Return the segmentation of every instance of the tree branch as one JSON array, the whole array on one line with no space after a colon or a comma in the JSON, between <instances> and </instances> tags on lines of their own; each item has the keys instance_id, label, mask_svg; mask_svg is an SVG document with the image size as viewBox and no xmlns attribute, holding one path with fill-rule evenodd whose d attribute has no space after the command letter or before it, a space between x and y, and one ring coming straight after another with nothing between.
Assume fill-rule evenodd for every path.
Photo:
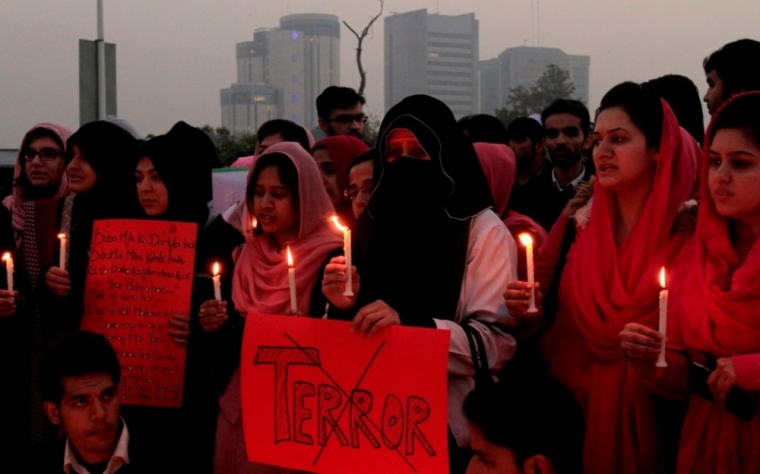
<instances>
[{"instance_id":1,"label":"tree branch","mask_svg":"<svg viewBox=\"0 0 760 474\"><path fill-rule=\"evenodd\" d=\"M372 26L382 14L384 6L384 0L380 0L380 10L378 14L371 18L367 26L363 29L361 35L355 30L344 20L343 23L355 36L357 39L356 57L357 65L360 76L360 85L357 91L357 93L363 97L366 84L366 72L363 67L361 56L363 51L362 46L364 40L368 34Z\"/></svg>"}]
</instances>

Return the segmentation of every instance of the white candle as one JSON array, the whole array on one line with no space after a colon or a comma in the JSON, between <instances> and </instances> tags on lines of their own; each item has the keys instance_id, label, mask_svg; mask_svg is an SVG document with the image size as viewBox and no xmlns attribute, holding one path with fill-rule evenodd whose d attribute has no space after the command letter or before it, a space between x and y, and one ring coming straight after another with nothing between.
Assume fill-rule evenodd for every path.
<instances>
[{"instance_id":1,"label":"white candle","mask_svg":"<svg viewBox=\"0 0 760 474\"><path fill-rule=\"evenodd\" d=\"M292 255L288 245L287 250L288 276L289 280L290 294L291 309L293 313L297 312L297 298L296 289L295 272Z\"/></svg>"},{"instance_id":2,"label":"white candle","mask_svg":"<svg viewBox=\"0 0 760 474\"><path fill-rule=\"evenodd\" d=\"M2 257L2 260L5 262L7 275L7 283L9 292L14 290L13 286L13 281L14 265L13 260L10 253L6 252Z\"/></svg>"},{"instance_id":3,"label":"white candle","mask_svg":"<svg viewBox=\"0 0 760 474\"><path fill-rule=\"evenodd\" d=\"M344 235L344 249L345 263L347 267L346 273L347 277L346 287L344 292L344 296L353 296L354 294L352 290L352 267L351 234L351 230L340 223L337 216L333 216L332 220L335 225Z\"/></svg>"},{"instance_id":4,"label":"white candle","mask_svg":"<svg viewBox=\"0 0 760 474\"><path fill-rule=\"evenodd\" d=\"M533 244L531 236L526 233L518 235L521 242L526 248L527 265L528 282L531 287L531 291L529 303L528 313L534 313L538 311L535 305L535 292L534 275L533 252Z\"/></svg>"},{"instance_id":5,"label":"white candle","mask_svg":"<svg viewBox=\"0 0 760 474\"><path fill-rule=\"evenodd\" d=\"M222 301L221 290L220 276L220 272L219 263L215 261L213 268L213 278L212 276L213 281L215 298L216 301Z\"/></svg>"},{"instance_id":6,"label":"white candle","mask_svg":"<svg viewBox=\"0 0 760 474\"><path fill-rule=\"evenodd\" d=\"M666 351L666 340L667 318L668 290L666 289L665 272L665 268L663 267L660 273L660 286L663 288L659 295L659 331L662 335L662 339L660 351L656 364L656 367L668 367L667 363L665 359Z\"/></svg>"},{"instance_id":7,"label":"white candle","mask_svg":"<svg viewBox=\"0 0 760 474\"><path fill-rule=\"evenodd\" d=\"M67 238L65 233L59 233L58 238L60 239L59 260L59 268L66 270L66 254Z\"/></svg>"}]
</instances>

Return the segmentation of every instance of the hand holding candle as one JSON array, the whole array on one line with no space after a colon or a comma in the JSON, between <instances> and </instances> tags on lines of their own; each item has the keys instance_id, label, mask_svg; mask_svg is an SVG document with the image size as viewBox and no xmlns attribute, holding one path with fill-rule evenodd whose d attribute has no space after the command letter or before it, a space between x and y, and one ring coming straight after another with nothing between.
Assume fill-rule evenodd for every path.
<instances>
[{"instance_id":1,"label":"hand holding candle","mask_svg":"<svg viewBox=\"0 0 760 474\"><path fill-rule=\"evenodd\" d=\"M662 339L660 351L656 364L656 367L667 367L668 365L665 359L667 319L667 313L668 291L666 287L665 269L664 266L661 270L659 279L662 290L659 295L659 331L662 335Z\"/></svg>"},{"instance_id":2,"label":"hand holding candle","mask_svg":"<svg viewBox=\"0 0 760 474\"><path fill-rule=\"evenodd\" d=\"M59 258L59 266L62 270L66 270L66 257L67 237L65 233L58 233L58 237L60 241Z\"/></svg>"},{"instance_id":3,"label":"hand holding candle","mask_svg":"<svg viewBox=\"0 0 760 474\"><path fill-rule=\"evenodd\" d=\"M294 314L298 311L297 302L296 284L295 277L295 271L294 267L293 258L288 245L287 250L287 254L288 272L290 292L291 310Z\"/></svg>"},{"instance_id":4,"label":"hand holding candle","mask_svg":"<svg viewBox=\"0 0 760 474\"><path fill-rule=\"evenodd\" d=\"M519 238L522 244L526 246L526 247L528 282L531 287L531 294L527 313L536 313L537 309L535 305L536 298L535 297L534 269L533 258L533 242L531 237L528 233L519 234Z\"/></svg>"},{"instance_id":5,"label":"hand holding candle","mask_svg":"<svg viewBox=\"0 0 760 474\"><path fill-rule=\"evenodd\" d=\"M352 268L351 235L351 230L340 223L337 216L333 216L332 221L337 228L344 233L344 249L345 263L347 267L346 272L347 277L346 288L343 296L354 296L352 289Z\"/></svg>"},{"instance_id":6,"label":"hand holding candle","mask_svg":"<svg viewBox=\"0 0 760 474\"><path fill-rule=\"evenodd\" d=\"M220 266L218 262L215 262L213 268L213 278L212 276L213 281L215 298L216 301L222 301L221 291L220 274Z\"/></svg>"},{"instance_id":7,"label":"hand holding candle","mask_svg":"<svg viewBox=\"0 0 760 474\"><path fill-rule=\"evenodd\" d=\"M14 285L13 279L14 269L14 264L10 252L3 253L2 260L5 262L7 275L7 280L8 290L12 292Z\"/></svg>"}]
</instances>

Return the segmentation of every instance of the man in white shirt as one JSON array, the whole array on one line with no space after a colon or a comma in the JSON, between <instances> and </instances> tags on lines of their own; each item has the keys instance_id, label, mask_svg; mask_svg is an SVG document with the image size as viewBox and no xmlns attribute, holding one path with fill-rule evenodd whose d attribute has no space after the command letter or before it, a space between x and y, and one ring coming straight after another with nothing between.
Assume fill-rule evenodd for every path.
<instances>
[{"instance_id":1,"label":"man in white shirt","mask_svg":"<svg viewBox=\"0 0 760 474\"><path fill-rule=\"evenodd\" d=\"M45 472L62 472L68 474L106 474L134 472L130 467L129 445L130 435L125 423L120 417L120 404L118 394L118 384L121 374L118 358L108 341L102 336L88 332L78 332L62 340L48 352L42 362L39 373L40 390L43 400L43 408L50 421L59 428L65 439L62 454L60 442L34 462L42 462L46 467Z\"/></svg>"}]
</instances>

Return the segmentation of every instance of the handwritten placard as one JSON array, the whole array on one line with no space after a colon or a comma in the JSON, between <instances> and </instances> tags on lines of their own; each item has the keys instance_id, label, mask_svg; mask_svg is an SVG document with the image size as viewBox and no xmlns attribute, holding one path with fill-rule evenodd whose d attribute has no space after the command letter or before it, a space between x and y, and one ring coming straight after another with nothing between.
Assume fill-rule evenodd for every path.
<instances>
[{"instance_id":1,"label":"handwritten placard","mask_svg":"<svg viewBox=\"0 0 760 474\"><path fill-rule=\"evenodd\" d=\"M186 349L174 341L168 333L170 317L175 314L189 315L193 282L197 224L140 220L103 220L95 222L85 288L84 311L81 328L102 334L109 340L119 356L122 372L120 387L121 402L125 404L167 407L181 407L182 401Z\"/></svg>"},{"instance_id":2,"label":"handwritten placard","mask_svg":"<svg viewBox=\"0 0 760 474\"><path fill-rule=\"evenodd\" d=\"M248 456L251 461L317 473L427 473L448 471L447 432L447 361L450 335L449 331L392 326L369 338L350 333L350 323L288 316L248 315L246 323L241 364L242 372L243 419Z\"/></svg>"}]
</instances>

